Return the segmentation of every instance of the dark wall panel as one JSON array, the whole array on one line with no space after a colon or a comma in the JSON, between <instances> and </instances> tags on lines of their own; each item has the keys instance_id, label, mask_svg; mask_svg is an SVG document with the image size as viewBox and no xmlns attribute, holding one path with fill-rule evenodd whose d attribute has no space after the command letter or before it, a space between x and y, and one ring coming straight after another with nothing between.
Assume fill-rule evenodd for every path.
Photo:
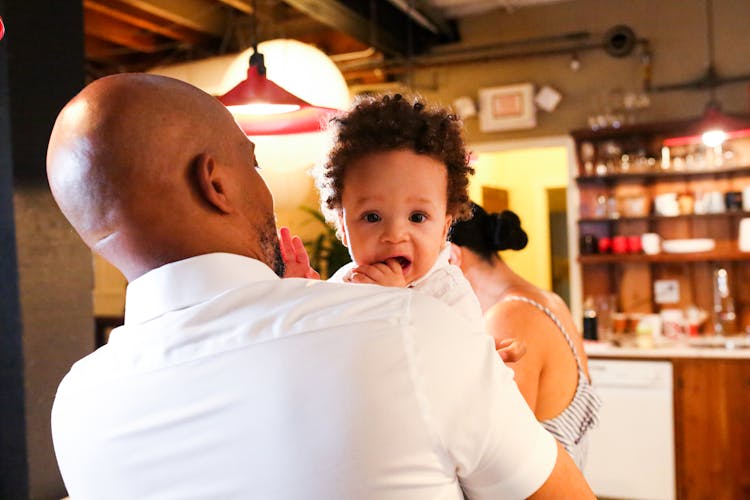
<instances>
[{"instance_id":1,"label":"dark wall panel","mask_svg":"<svg viewBox=\"0 0 750 500\"><path fill-rule=\"evenodd\" d=\"M0 388L3 448L0 452L0 498L58 499L66 494L56 464L50 434L50 410L58 383L73 363L93 349L92 274L91 254L59 212L49 191L45 171L46 146L55 117L64 104L82 88L84 80L82 6L81 0L28 0L20 1L0 0L0 12L6 22L7 36L0 43L0 229L2 236L0 317L2 362Z\"/></svg>"},{"instance_id":2,"label":"dark wall panel","mask_svg":"<svg viewBox=\"0 0 750 500\"><path fill-rule=\"evenodd\" d=\"M8 53L6 39L0 42L0 498L28 498L28 478L26 462L26 441L23 380L24 371L19 298L13 201L13 174L10 113L10 96L8 78ZM0 17L7 18L4 0L0 0Z\"/></svg>"}]
</instances>

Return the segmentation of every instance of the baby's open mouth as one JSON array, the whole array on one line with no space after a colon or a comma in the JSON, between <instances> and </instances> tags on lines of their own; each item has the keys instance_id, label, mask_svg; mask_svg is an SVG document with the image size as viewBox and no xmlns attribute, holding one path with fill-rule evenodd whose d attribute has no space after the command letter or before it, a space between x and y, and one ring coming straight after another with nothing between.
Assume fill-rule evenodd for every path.
<instances>
[{"instance_id":1,"label":"baby's open mouth","mask_svg":"<svg viewBox=\"0 0 750 500\"><path fill-rule=\"evenodd\" d=\"M404 269L407 268L411 263L411 261L405 257L401 256L396 256L398 257L393 257L399 264L403 270Z\"/></svg>"}]
</instances>

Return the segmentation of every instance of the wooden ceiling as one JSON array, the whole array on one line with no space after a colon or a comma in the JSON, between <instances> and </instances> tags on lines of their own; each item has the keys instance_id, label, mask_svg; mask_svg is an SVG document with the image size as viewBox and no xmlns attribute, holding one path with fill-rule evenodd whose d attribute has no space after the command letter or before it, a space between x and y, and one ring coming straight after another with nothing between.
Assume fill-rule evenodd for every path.
<instances>
[{"instance_id":1,"label":"wooden ceiling","mask_svg":"<svg viewBox=\"0 0 750 500\"><path fill-rule=\"evenodd\" d=\"M194 60L244 50L253 43L276 38L293 38L316 46L332 57L343 54L365 53L370 57L398 57L421 52L438 43L457 40L452 24L441 18L438 12L431 10L429 2L378 0L374 2L366 0L83 0L85 48L88 78L93 79L109 74L128 71L145 71L154 66ZM363 72L343 73L350 83L380 81L387 77L377 71Z\"/></svg>"}]
</instances>

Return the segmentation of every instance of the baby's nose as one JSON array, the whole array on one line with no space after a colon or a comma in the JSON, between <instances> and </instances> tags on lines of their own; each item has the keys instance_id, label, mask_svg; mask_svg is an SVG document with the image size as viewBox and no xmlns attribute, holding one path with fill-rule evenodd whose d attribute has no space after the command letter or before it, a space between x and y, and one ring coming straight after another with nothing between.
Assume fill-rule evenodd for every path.
<instances>
[{"instance_id":1,"label":"baby's nose","mask_svg":"<svg viewBox=\"0 0 750 500\"><path fill-rule=\"evenodd\" d=\"M405 241L408 237L408 229L407 225L399 221L395 221L389 223L385 225L385 229L382 236L383 241L390 243Z\"/></svg>"}]
</instances>

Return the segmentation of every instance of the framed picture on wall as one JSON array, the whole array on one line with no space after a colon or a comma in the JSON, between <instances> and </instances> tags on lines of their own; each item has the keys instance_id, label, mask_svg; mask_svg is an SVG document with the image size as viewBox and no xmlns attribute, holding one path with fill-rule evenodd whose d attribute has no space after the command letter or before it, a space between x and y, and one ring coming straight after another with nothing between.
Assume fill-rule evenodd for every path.
<instances>
[{"instance_id":1,"label":"framed picture on wall","mask_svg":"<svg viewBox=\"0 0 750 500\"><path fill-rule=\"evenodd\" d=\"M533 101L534 93L534 86L530 83L520 84L479 89L479 122L481 131L485 132L532 128L536 126L536 109Z\"/></svg>"}]
</instances>

